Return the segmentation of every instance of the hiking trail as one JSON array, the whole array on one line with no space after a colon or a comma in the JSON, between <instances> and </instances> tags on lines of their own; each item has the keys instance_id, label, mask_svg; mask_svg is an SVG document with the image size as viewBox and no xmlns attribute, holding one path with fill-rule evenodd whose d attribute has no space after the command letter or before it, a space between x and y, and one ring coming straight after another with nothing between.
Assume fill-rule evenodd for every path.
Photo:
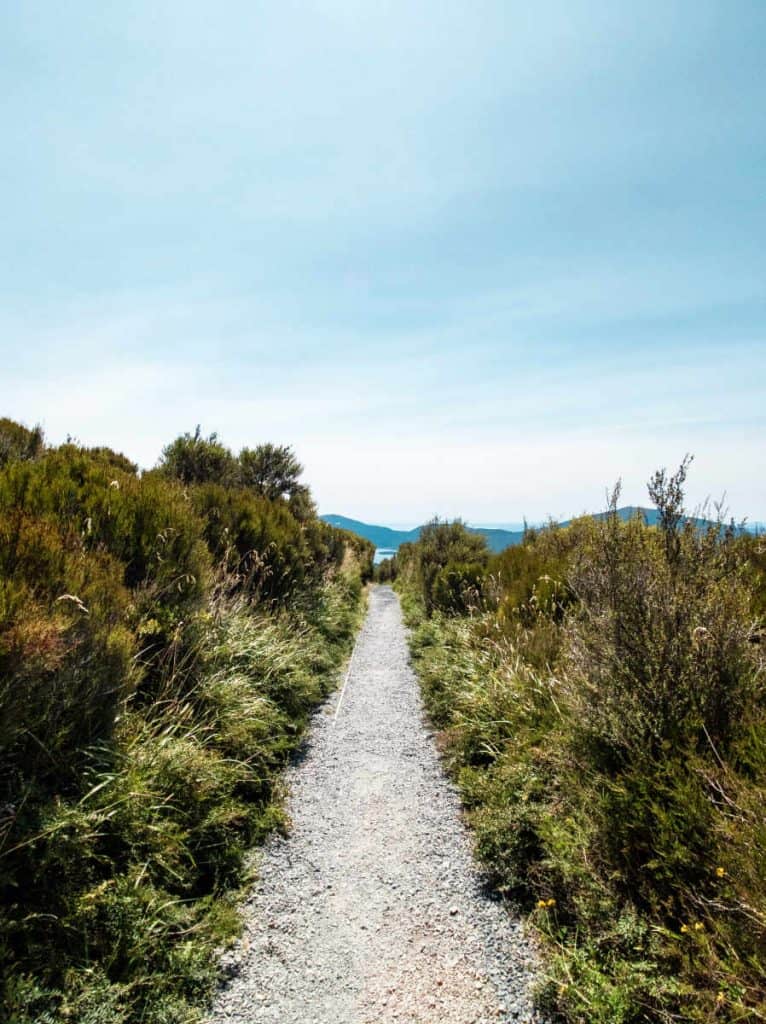
<instances>
[{"instance_id":1,"label":"hiking trail","mask_svg":"<svg viewBox=\"0 0 766 1024\"><path fill-rule=\"evenodd\" d=\"M258 881L246 904L244 937L223 959L230 976L220 989L209 1019L211 1024L479 1024L537 1021L528 992L536 967L534 950L518 919L486 891L471 852L470 836L461 820L458 796L445 776L422 707L417 681L409 662L406 635L398 599L390 587L378 586L371 591L368 610L345 681L314 718L303 757L288 771L290 834L270 839L259 856Z\"/></svg>"}]
</instances>

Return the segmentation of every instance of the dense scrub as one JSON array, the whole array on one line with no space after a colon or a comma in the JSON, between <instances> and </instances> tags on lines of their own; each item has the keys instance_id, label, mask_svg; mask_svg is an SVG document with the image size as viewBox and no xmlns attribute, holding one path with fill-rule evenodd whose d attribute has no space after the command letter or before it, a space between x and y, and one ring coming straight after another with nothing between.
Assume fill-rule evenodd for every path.
<instances>
[{"instance_id":1,"label":"dense scrub","mask_svg":"<svg viewBox=\"0 0 766 1024\"><path fill-rule=\"evenodd\" d=\"M242 462L213 438L187 434L167 448L159 469L142 474L120 453L76 446L46 447L41 432L0 420L0 1018L19 1024L66 1020L104 1024L192 1022L216 979L215 949L236 931L235 889L244 881L244 850L281 821L277 791L280 769L295 748L310 712L331 687L359 620L362 578L371 572L372 547L318 522L293 455L270 445L246 451Z\"/></svg>"},{"instance_id":2,"label":"dense scrub","mask_svg":"<svg viewBox=\"0 0 766 1024\"><path fill-rule=\"evenodd\" d=\"M482 858L498 888L526 906L545 941L547 966L538 999L558 1019L585 1024L651 1021L754 1021L766 1019L766 720L761 613L764 606L763 541L717 523L706 529L683 519L681 503L686 463L675 477L657 474L649 488L660 513L660 526L648 528L639 517L624 524L616 515L616 494L608 516L529 534L523 545L489 561L483 578L466 589L482 600L467 600L460 614L452 603L424 603L417 545L398 556L394 567L413 629L412 647L430 714L444 734L449 764L456 775Z\"/></svg>"}]
</instances>

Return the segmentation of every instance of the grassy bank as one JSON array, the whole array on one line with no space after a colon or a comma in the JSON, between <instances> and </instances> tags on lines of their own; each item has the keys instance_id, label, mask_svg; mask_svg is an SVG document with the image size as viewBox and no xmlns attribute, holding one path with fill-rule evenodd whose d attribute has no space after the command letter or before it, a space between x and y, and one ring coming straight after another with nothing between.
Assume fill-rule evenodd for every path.
<instances>
[{"instance_id":1,"label":"grassy bank","mask_svg":"<svg viewBox=\"0 0 766 1024\"><path fill-rule=\"evenodd\" d=\"M126 458L104 449L47 448L40 434L4 420L0 425L0 957L2 968L1 1018L17 1024L75 1021L85 1024L179 1024L197 1020L216 980L215 950L238 931L237 892L246 879L245 850L283 822L278 796L280 772L301 738L311 712L335 684L363 611L362 579L370 573L372 548L320 523L288 450L264 446L234 456L215 439L189 434L169 446L158 469L141 475Z\"/></svg>"},{"instance_id":2,"label":"grassy bank","mask_svg":"<svg viewBox=\"0 0 766 1024\"><path fill-rule=\"evenodd\" d=\"M495 559L473 550L469 560L458 529L452 550L442 526L440 542L404 551L393 568L412 630L412 651L429 713L443 735L447 762L458 783L480 855L498 889L521 904L543 940L544 964L537 1000L556 1019L582 1024L663 1021L756 1021L766 1019L766 729L761 625L756 614L763 605L762 543L717 525L705 530L684 523L680 513L682 474L656 480L654 495L665 514L659 529L613 516L529 535L524 545Z\"/></svg>"}]
</instances>

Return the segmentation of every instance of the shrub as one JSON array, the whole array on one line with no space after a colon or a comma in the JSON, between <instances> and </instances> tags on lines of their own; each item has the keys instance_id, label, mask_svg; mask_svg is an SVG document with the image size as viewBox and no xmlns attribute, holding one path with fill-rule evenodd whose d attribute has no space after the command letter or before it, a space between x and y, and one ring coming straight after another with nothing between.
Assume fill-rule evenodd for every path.
<instances>
[{"instance_id":1,"label":"shrub","mask_svg":"<svg viewBox=\"0 0 766 1024\"><path fill-rule=\"evenodd\" d=\"M590 541L579 549L572 574L572 586L583 605L583 614L573 615L569 629L568 667L583 726L618 757L634 752L658 755L666 748L715 745L724 750L757 692L757 664L749 641L753 625L733 534L714 524L703 530L688 520L682 525L682 477L675 476L656 494L661 526L650 530L637 518L621 524L615 510L619 491L614 492L610 513L594 530Z\"/></svg>"},{"instance_id":2,"label":"shrub","mask_svg":"<svg viewBox=\"0 0 766 1024\"><path fill-rule=\"evenodd\" d=\"M766 872L763 793L766 789L766 726L761 629L753 613L759 606L757 539L744 538L722 524L687 519L682 506L686 462L675 475L656 474L649 487L658 509L658 527L617 517L617 492L605 517L527 536L524 546L492 560L484 587L497 601L496 610L466 618L424 613L420 582L410 568L418 561L417 544L407 555L397 585L410 587L405 606L413 625L412 650L430 715L443 732L448 763L458 781L478 846L496 886L525 904L545 942L546 964L538 1001L548 1014L575 1024L763 1019L766 1011ZM541 571L562 586L541 597Z\"/></svg>"},{"instance_id":3,"label":"shrub","mask_svg":"<svg viewBox=\"0 0 766 1024\"><path fill-rule=\"evenodd\" d=\"M237 462L231 451L218 441L217 434L213 433L207 438L202 436L199 424L193 434L187 433L177 438L163 449L158 468L159 473L169 479L177 480L183 484L196 484L213 483L225 486L232 486L238 484L239 472Z\"/></svg>"},{"instance_id":4,"label":"shrub","mask_svg":"<svg viewBox=\"0 0 766 1024\"><path fill-rule=\"evenodd\" d=\"M138 473L138 466L123 454L105 446L99 446L95 447L85 448L81 450L91 458L102 462L107 466L118 471L136 476Z\"/></svg>"},{"instance_id":5,"label":"shrub","mask_svg":"<svg viewBox=\"0 0 766 1024\"><path fill-rule=\"evenodd\" d=\"M346 530L332 527L332 540L329 544L331 551L331 556L335 564L348 565L354 565L358 571L363 583L373 579L374 573L374 566L375 546L372 542ZM324 526L329 525L320 520Z\"/></svg>"},{"instance_id":6,"label":"shrub","mask_svg":"<svg viewBox=\"0 0 766 1024\"><path fill-rule=\"evenodd\" d=\"M329 689L358 619L358 584L339 580L327 585L313 621L293 616L254 615L240 599L219 603L205 619L206 629L198 634L196 686L182 697L130 706L121 717L110 742L81 751L76 785L46 793L29 789L0 834L0 1016L21 1023L86 1018L98 1007L99 1021L114 1024L167 1020L187 1024L198 1017L193 1007L207 999L217 980L217 949L237 931L238 917L228 889L245 881L245 847L284 821L273 802L280 771L298 744L310 711Z\"/></svg>"},{"instance_id":7,"label":"shrub","mask_svg":"<svg viewBox=\"0 0 766 1024\"><path fill-rule=\"evenodd\" d=\"M123 584L132 589L141 587L151 592L151 598L142 602L143 609L151 602L153 615L160 618L164 629L185 614L201 606L209 584L211 566L202 536L201 525L181 487L151 473L139 478L113 467L113 462L68 444L49 452L34 462L9 464L0 475L0 514L11 515L21 512L60 523L61 528L79 535L86 550L107 552L124 565Z\"/></svg>"},{"instance_id":8,"label":"shrub","mask_svg":"<svg viewBox=\"0 0 766 1024\"><path fill-rule=\"evenodd\" d=\"M346 559L350 559L364 576L370 573L367 561L371 562L374 552L374 546L360 538L355 538L346 531L340 530L315 517L304 521L298 517L304 539L309 552L307 566L315 582L339 570Z\"/></svg>"},{"instance_id":9,"label":"shrub","mask_svg":"<svg viewBox=\"0 0 766 1024\"><path fill-rule=\"evenodd\" d=\"M568 583L569 570L572 557L588 530L590 524L576 521L565 529L552 523L545 529L527 531L521 544L510 547L491 558L487 570L486 592L497 608L499 621L511 624L519 622L526 626L533 626L542 614L560 624L566 610L572 603L574 595Z\"/></svg>"},{"instance_id":10,"label":"shrub","mask_svg":"<svg viewBox=\"0 0 766 1024\"><path fill-rule=\"evenodd\" d=\"M18 513L0 516L0 760L6 773L6 799L16 802L19 776L32 763L37 778L55 776L63 783L77 768L73 755L87 744L110 737L118 710L136 680L132 667L134 639L125 622L130 595L120 582L121 566L108 554L85 551L78 536L62 532L55 522Z\"/></svg>"},{"instance_id":11,"label":"shrub","mask_svg":"<svg viewBox=\"0 0 766 1024\"><path fill-rule=\"evenodd\" d=\"M284 602L298 589L307 573L310 551L303 531L285 505L259 497L244 489L228 489L216 484L205 484L192 489L189 494L193 507L204 523L204 535L210 551L216 561L224 563L229 572L236 574L237 585L254 599L261 598Z\"/></svg>"},{"instance_id":12,"label":"shrub","mask_svg":"<svg viewBox=\"0 0 766 1024\"><path fill-rule=\"evenodd\" d=\"M467 614L479 608L482 598L482 591L486 568L480 564L450 563L438 571L433 580L431 591L432 607L449 614Z\"/></svg>"},{"instance_id":13,"label":"shrub","mask_svg":"<svg viewBox=\"0 0 766 1024\"><path fill-rule=\"evenodd\" d=\"M401 546L396 560L407 579L413 580L421 595L427 613L431 615L435 608L434 589L440 573L451 565L469 565L478 569L485 566L490 558L484 535L471 533L461 521L443 522L436 519L423 527L418 542L412 545L406 544ZM444 592L449 589L445 579L442 586Z\"/></svg>"},{"instance_id":14,"label":"shrub","mask_svg":"<svg viewBox=\"0 0 766 1024\"><path fill-rule=\"evenodd\" d=\"M8 418L0 418L0 469L8 463L14 461L26 461L39 457L44 449L44 435L41 427L37 426L31 430Z\"/></svg>"},{"instance_id":15,"label":"shrub","mask_svg":"<svg viewBox=\"0 0 766 1024\"><path fill-rule=\"evenodd\" d=\"M260 445L253 449L243 448L238 456L239 470L239 478L241 485L272 501L281 499L288 500L307 489L299 481L303 468L291 448L287 446L279 446L267 443Z\"/></svg>"},{"instance_id":16,"label":"shrub","mask_svg":"<svg viewBox=\"0 0 766 1024\"><path fill-rule=\"evenodd\" d=\"M238 918L230 890L245 880L245 848L284 820L274 800L280 770L298 742L312 707L327 693L358 622L361 591L358 573L371 546L347 545L342 534L310 518L299 523L283 498L273 502L239 486L183 483L165 468L138 476L135 465L111 449L68 445L45 450L25 428L10 424L0 472L0 1018L20 1024L75 1020L90 1024L191 1024L216 981L218 948L237 931ZM178 463L198 457L194 472L204 475L221 455L216 440L197 437L173 450Z\"/></svg>"},{"instance_id":17,"label":"shrub","mask_svg":"<svg viewBox=\"0 0 766 1024\"><path fill-rule=\"evenodd\" d=\"M738 538L737 543L745 569L746 584L752 596L752 609L762 622L766 616L766 534L753 535L742 533ZM766 640L766 635L754 633L751 638L751 642L763 644Z\"/></svg>"}]
</instances>

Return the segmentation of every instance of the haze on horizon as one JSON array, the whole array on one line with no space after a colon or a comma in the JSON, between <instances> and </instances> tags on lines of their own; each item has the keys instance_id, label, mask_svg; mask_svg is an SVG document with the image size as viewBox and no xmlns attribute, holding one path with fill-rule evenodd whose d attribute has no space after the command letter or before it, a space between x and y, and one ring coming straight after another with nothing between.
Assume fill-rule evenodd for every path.
<instances>
[{"instance_id":1,"label":"haze on horizon","mask_svg":"<svg viewBox=\"0 0 766 1024\"><path fill-rule=\"evenodd\" d=\"M199 424L233 447L270 440L294 445L321 509L376 523L419 523L436 514L482 523L562 518L603 507L605 488L622 476L624 504L646 504L645 482L653 470L695 452L688 492L690 505L725 492L732 515L766 520L764 441L766 378L766 135L765 6L762 0L652 0L640 5L577 0L382 3L318 0L212 5L195 0L96 5L74 0L66 5L5 5L0 12L4 141L0 294L0 414L43 424L50 439L112 445L147 467L171 438Z\"/></svg>"}]
</instances>

